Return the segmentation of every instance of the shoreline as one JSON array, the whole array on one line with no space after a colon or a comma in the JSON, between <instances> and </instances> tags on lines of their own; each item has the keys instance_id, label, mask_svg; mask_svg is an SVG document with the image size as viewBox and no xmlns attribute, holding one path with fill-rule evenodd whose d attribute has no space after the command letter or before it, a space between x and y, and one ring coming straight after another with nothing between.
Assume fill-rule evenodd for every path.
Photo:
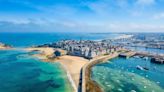
<instances>
[{"instance_id":1,"label":"shoreline","mask_svg":"<svg viewBox=\"0 0 164 92\"><path fill-rule=\"evenodd\" d=\"M77 92L77 88L75 83L72 78L69 72L64 65L60 63L62 69L66 72L67 78L71 84L73 91L73 92Z\"/></svg>"},{"instance_id":2,"label":"shoreline","mask_svg":"<svg viewBox=\"0 0 164 92\"><path fill-rule=\"evenodd\" d=\"M24 50L31 52L33 51L37 51L41 52L38 54L34 54L33 56L40 59L41 60L45 62L57 62L61 64L61 68L64 69L67 75L67 77L69 81L70 82L74 92L88 92L92 91L97 92L103 92L99 84L92 80L90 76L91 76L91 66L92 68L95 64L103 62L115 57L118 56L118 53L113 53L109 55L104 55L96 57L90 60L86 59L85 59L82 57L75 56L65 55L55 58L52 58L46 57L53 54L55 50L55 49L47 47L39 47L35 48L28 48ZM82 75L81 73L82 71Z\"/></svg>"},{"instance_id":3,"label":"shoreline","mask_svg":"<svg viewBox=\"0 0 164 92\"><path fill-rule=\"evenodd\" d=\"M72 56L66 55L55 58L49 58L48 56L52 55L53 54L55 50L52 48L47 47L43 47L41 48L25 48L24 50L28 52L38 51L41 52L33 55L31 55L43 61L44 62L55 62L60 63L62 69L66 72L67 76L68 79L71 84L72 88L73 88L73 92L78 92L79 88L79 84L81 83L80 79L81 71L82 67L90 61L81 57L76 56Z\"/></svg>"},{"instance_id":4,"label":"shoreline","mask_svg":"<svg viewBox=\"0 0 164 92\"><path fill-rule=\"evenodd\" d=\"M59 62L62 66L63 64L63 66L67 72L71 77L71 81L73 81L74 82L72 86L75 88L76 92L78 92L80 86L81 87L80 85L81 81L80 79L81 75L81 70L83 66L89 62L89 61L81 57L74 56L70 56L66 55L65 56L61 56L59 59L54 61L55 62Z\"/></svg>"}]
</instances>

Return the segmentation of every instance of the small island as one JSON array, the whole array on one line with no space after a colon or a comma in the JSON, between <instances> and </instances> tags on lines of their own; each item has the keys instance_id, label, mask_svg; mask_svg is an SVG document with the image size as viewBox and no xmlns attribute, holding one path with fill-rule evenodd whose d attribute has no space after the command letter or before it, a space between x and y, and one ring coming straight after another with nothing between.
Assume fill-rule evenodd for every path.
<instances>
[{"instance_id":1,"label":"small island","mask_svg":"<svg viewBox=\"0 0 164 92\"><path fill-rule=\"evenodd\" d=\"M3 43L0 43L0 50L4 50L12 48L11 46Z\"/></svg>"}]
</instances>

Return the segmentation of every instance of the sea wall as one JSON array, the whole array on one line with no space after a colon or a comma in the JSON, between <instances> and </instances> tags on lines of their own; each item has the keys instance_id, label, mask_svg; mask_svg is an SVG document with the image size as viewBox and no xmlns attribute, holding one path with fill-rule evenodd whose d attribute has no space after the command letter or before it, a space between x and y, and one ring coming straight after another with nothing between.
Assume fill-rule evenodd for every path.
<instances>
[{"instance_id":1,"label":"sea wall","mask_svg":"<svg viewBox=\"0 0 164 92\"><path fill-rule=\"evenodd\" d=\"M113 54L108 55L95 58L91 60L90 61L90 62L83 67L82 72L82 91L80 92L103 92L102 88L94 81L91 79L91 68L95 65L99 63L103 62L116 57L120 54L116 53L113 53Z\"/></svg>"}]
</instances>

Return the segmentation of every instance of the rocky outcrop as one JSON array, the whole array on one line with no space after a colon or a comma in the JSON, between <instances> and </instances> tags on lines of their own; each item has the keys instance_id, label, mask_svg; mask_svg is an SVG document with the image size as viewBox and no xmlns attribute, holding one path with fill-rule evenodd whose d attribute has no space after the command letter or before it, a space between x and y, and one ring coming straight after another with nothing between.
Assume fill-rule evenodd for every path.
<instances>
[{"instance_id":1,"label":"rocky outcrop","mask_svg":"<svg viewBox=\"0 0 164 92\"><path fill-rule=\"evenodd\" d=\"M10 49L11 47L12 46L2 43L0 43L0 50L3 49Z\"/></svg>"}]
</instances>

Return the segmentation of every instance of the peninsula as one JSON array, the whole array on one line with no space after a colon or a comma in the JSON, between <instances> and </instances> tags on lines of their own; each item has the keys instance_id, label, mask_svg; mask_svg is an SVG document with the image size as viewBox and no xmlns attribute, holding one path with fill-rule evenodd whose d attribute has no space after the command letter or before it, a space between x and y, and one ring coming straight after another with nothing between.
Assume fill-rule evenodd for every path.
<instances>
[{"instance_id":1,"label":"peninsula","mask_svg":"<svg viewBox=\"0 0 164 92\"><path fill-rule=\"evenodd\" d=\"M103 59L104 61L104 58L108 59L112 58L108 56L115 54L114 53L121 50L123 48L119 46L110 45L112 44L106 42L100 41L81 40L80 41L72 40L63 40L58 42L49 44L45 44L29 48L25 49L28 51L36 51L39 53L35 54L34 55L34 56L47 62L59 62L65 70L75 92L79 92L78 91L83 89L83 83L82 81L87 77L83 77L83 75L85 72L84 67L90 65L90 61L94 61ZM86 71L89 71L89 68L87 67ZM89 76L88 74L87 76Z\"/></svg>"},{"instance_id":2,"label":"peninsula","mask_svg":"<svg viewBox=\"0 0 164 92\"><path fill-rule=\"evenodd\" d=\"M113 45L111 44L107 41L99 41L81 40L63 40L61 41L49 44L45 44L29 48L25 49L28 51L38 51L39 53L33 55L44 61L49 62L56 62L60 63L67 73L68 78L70 81L75 92L77 92L80 90L83 92L103 92L101 88L100 88L98 84L90 79L91 74L90 72L92 67L97 64L101 62L106 61L109 59L111 59L117 57L117 56L121 57L125 57L127 58L135 55L139 55L143 54L140 52L136 52L126 49L125 49L121 46L117 45ZM146 55L150 55L148 54L146 53Z\"/></svg>"}]
</instances>

